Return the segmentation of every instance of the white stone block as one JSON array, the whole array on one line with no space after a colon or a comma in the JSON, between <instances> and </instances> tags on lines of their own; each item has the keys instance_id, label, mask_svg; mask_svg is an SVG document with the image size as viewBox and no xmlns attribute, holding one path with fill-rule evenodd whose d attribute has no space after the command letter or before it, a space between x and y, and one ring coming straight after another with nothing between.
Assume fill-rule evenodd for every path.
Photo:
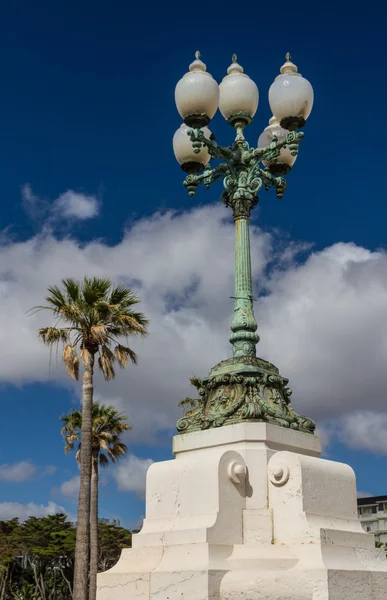
<instances>
[{"instance_id":1,"label":"white stone block","mask_svg":"<svg viewBox=\"0 0 387 600\"><path fill-rule=\"evenodd\" d=\"M318 437L263 423L243 423L174 437L174 460L152 465L147 475L146 516L142 531L133 537L133 549L124 551L116 566L98 576L98 600L387 600L387 561L383 551L375 549L373 536L364 533L357 516L355 475L349 466L318 458L321 449Z\"/></svg>"},{"instance_id":2,"label":"white stone block","mask_svg":"<svg viewBox=\"0 0 387 600\"><path fill-rule=\"evenodd\" d=\"M248 546L253 545L271 545L273 542L273 522L272 511L267 509L260 510L256 509L243 511L243 544Z\"/></svg>"}]
</instances>

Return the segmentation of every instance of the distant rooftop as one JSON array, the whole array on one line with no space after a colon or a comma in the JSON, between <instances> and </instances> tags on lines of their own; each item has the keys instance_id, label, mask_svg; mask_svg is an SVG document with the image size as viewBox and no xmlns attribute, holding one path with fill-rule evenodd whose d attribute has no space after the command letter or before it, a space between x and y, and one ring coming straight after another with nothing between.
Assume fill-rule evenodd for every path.
<instances>
[{"instance_id":1,"label":"distant rooftop","mask_svg":"<svg viewBox=\"0 0 387 600\"><path fill-rule=\"evenodd\" d=\"M368 497L358 498L357 501L358 506L369 505L376 504L384 502L387 502L387 495L382 496Z\"/></svg>"}]
</instances>

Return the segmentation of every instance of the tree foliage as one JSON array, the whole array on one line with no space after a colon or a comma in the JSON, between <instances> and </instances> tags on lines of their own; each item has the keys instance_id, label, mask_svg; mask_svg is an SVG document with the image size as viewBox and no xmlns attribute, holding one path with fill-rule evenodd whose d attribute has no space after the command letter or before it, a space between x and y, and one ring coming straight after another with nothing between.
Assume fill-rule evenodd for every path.
<instances>
[{"instance_id":1,"label":"tree foliage","mask_svg":"<svg viewBox=\"0 0 387 600\"><path fill-rule=\"evenodd\" d=\"M41 518L31 517L22 524L16 519L0 522L0 600L72 600L72 584L74 568L75 538L75 529L64 514L56 514ZM98 566L100 571L110 568L118 561L123 548L131 546L131 532L123 528L100 522L98 526L99 548Z\"/></svg>"}]
</instances>

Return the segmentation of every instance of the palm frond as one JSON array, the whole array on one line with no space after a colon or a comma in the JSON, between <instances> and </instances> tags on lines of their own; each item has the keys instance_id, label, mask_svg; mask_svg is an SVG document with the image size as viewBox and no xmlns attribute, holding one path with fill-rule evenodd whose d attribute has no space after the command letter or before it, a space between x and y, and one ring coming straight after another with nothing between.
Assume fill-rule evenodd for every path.
<instances>
[{"instance_id":1,"label":"palm frond","mask_svg":"<svg viewBox=\"0 0 387 600\"><path fill-rule=\"evenodd\" d=\"M66 432L80 432L82 423L82 414L80 410L75 410L67 414L61 416L60 419L64 425L62 429L62 436Z\"/></svg>"},{"instance_id":2,"label":"palm frond","mask_svg":"<svg viewBox=\"0 0 387 600\"><path fill-rule=\"evenodd\" d=\"M111 318L110 318L112 326L120 329L120 335L130 335L137 336L135 335L146 336L147 334L147 327L150 321L141 313L133 313L131 314L123 312L112 313Z\"/></svg>"},{"instance_id":3,"label":"palm frond","mask_svg":"<svg viewBox=\"0 0 387 600\"><path fill-rule=\"evenodd\" d=\"M67 329L52 327L46 327L38 330L38 337L44 344L51 345L68 342L69 338L69 330Z\"/></svg>"},{"instance_id":4,"label":"palm frond","mask_svg":"<svg viewBox=\"0 0 387 600\"><path fill-rule=\"evenodd\" d=\"M67 443L65 446L64 451L67 456L68 454L68 453L74 449L74 444L72 443Z\"/></svg>"},{"instance_id":5,"label":"palm frond","mask_svg":"<svg viewBox=\"0 0 387 600\"><path fill-rule=\"evenodd\" d=\"M100 324L92 326L91 327L91 334L98 344L102 344L106 343L108 335L108 333L104 324L100 323Z\"/></svg>"},{"instance_id":6,"label":"palm frond","mask_svg":"<svg viewBox=\"0 0 387 600\"><path fill-rule=\"evenodd\" d=\"M113 288L112 287L111 293L109 299L109 304L114 306L121 305L125 304L126 307L134 305L140 302L139 297L130 290L125 284L119 284Z\"/></svg>"},{"instance_id":7,"label":"palm frond","mask_svg":"<svg viewBox=\"0 0 387 600\"><path fill-rule=\"evenodd\" d=\"M116 443L107 450L110 459L114 464L122 456L127 452L127 447L124 443L117 441Z\"/></svg>"},{"instance_id":8,"label":"palm frond","mask_svg":"<svg viewBox=\"0 0 387 600\"><path fill-rule=\"evenodd\" d=\"M190 380L191 385L195 387L195 388L199 390L202 386L203 388L203 381L202 379L195 376L193 376Z\"/></svg>"},{"instance_id":9,"label":"palm frond","mask_svg":"<svg viewBox=\"0 0 387 600\"><path fill-rule=\"evenodd\" d=\"M49 294L45 299L55 310L59 310L65 303L66 305L66 299L64 295L58 286L52 286L48 287L48 289Z\"/></svg>"},{"instance_id":10,"label":"palm frond","mask_svg":"<svg viewBox=\"0 0 387 600\"><path fill-rule=\"evenodd\" d=\"M181 407L190 409L195 408L198 406L199 400L187 397L182 400L178 402L178 406Z\"/></svg>"},{"instance_id":11,"label":"palm frond","mask_svg":"<svg viewBox=\"0 0 387 600\"><path fill-rule=\"evenodd\" d=\"M89 305L92 305L101 300L107 299L109 291L111 287L111 279L104 277L94 277L90 278L85 276L83 283L82 293L85 303Z\"/></svg>"},{"instance_id":12,"label":"palm frond","mask_svg":"<svg viewBox=\"0 0 387 600\"><path fill-rule=\"evenodd\" d=\"M108 466L109 462L107 457L102 453L100 453L99 456L99 462L102 468Z\"/></svg>"},{"instance_id":13,"label":"palm frond","mask_svg":"<svg viewBox=\"0 0 387 600\"><path fill-rule=\"evenodd\" d=\"M76 351L74 347L70 344L66 344L63 349L62 357L68 373L73 379L78 380L79 376L79 359Z\"/></svg>"},{"instance_id":14,"label":"palm frond","mask_svg":"<svg viewBox=\"0 0 387 600\"><path fill-rule=\"evenodd\" d=\"M114 463L127 452L127 446L121 441L120 437L123 432L131 429L131 426L127 423L128 417L113 406L105 403L101 404L94 402L92 408L92 444L94 453L99 454L99 458L101 466L106 466L109 460ZM66 453L75 448L75 443L80 440L82 427L82 415L81 411L77 410L61 416L61 420L63 424L61 432L66 443L65 448ZM76 455L77 460L80 460L81 447L81 443L79 443Z\"/></svg>"},{"instance_id":15,"label":"palm frond","mask_svg":"<svg viewBox=\"0 0 387 600\"><path fill-rule=\"evenodd\" d=\"M86 347L83 346L80 351L81 359L85 367L88 366L89 363L91 358L91 355L89 351Z\"/></svg>"},{"instance_id":16,"label":"palm frond","mask_svg":"<svg viewBox=\"0 0 387 600\"><path fill-rule=\"evenodd\" d=\"M103 373L105 379L108 381L115 377L115 371L113 365L115 361L115 357L112 351L105 345L104 345L100 356L98 360L99 367Z\"/></svg>"},{"instance_id":17,"label":"palm frond","mask_svg":"<svg viewBox=\"0 0 387 600\"><path fill-rule=\"evenodd\" d=\"M67 304L74 303L79 303L82 298L82 288L81 284L77 281L71 278L62 279L62 283L66 291L67 297Z\"/></svg>"},{"instance_id":18,"label":"palm frond","mask_svg":"<svg viewBox=\"0 0 387 600\"><path fill-rule=\"evenodd\" d=\"M136 353L128 347L118 344L114 350L114 354L121 368L125 368L128 363L128 357L132 362L133 364L137 364L138 359Z\"/></svg>"},{"instance_id":19,"label":"palm frond","mask_svg":"<svg viewBox=\"0 0 387 600\"><path fill-rule=\"evenodd\" d=\"M83 329L87 326L87 322L85 318L85 313L82 307L74 302L70 304L66 303L57 311L58 316L65 321L74 325L74 329L80 328Z\"/></svg>"}]
</instances>

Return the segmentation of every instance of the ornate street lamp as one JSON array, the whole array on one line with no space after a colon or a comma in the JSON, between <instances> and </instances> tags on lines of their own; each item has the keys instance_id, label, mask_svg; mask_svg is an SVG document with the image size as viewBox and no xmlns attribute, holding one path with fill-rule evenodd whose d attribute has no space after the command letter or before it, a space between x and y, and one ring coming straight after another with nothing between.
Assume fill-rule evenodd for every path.
<instances>
[{"instance_id":1,"label":"ornate street lamp","mask_svg":"<svg viewBox=\"0 0 387 600\"><path fill-rule=\"evenodd\" d=\"M299 131L305 124L313 106L313 90L311 84L299 74L289 55L269 91L269 102L273 116L258 140L257 148L250 148L244 136L244 130L251 122L258 108L259 95L257 86L244 72L235 55L225 77L219 86L207 71L198 51L188 71L177 84L175 92L176 106L184 122L174 135L173 147L176 158L183 170L188 174L184 182L190 196L194 196L198 185L202 182L207 189L219 179L223 180L223 202L232 209L235 225L235 281L234 314L231 324L230 341L233 347L233 358L223 361L214 367L207 378L193 381L199 392L200 399L191 401L190 410L177 422L177 428L181 433L247 421L264 421L309 433L315 432L315 422L297 414L290 404L291 391L287 386L288 382L274 365L256 356L256 346L259 340L253 306L249 227L251 209L258 204L258 191L274 188L278 198L282 198L286 187L284 176L290 171L297 157L300 139L305 135ZM218 109L236 133L232 147L224 147L217 144L214 136L207 127ZM220 159L220 163L215 166L210 165L210 159Z\"/></svg>"}]
</instances>

